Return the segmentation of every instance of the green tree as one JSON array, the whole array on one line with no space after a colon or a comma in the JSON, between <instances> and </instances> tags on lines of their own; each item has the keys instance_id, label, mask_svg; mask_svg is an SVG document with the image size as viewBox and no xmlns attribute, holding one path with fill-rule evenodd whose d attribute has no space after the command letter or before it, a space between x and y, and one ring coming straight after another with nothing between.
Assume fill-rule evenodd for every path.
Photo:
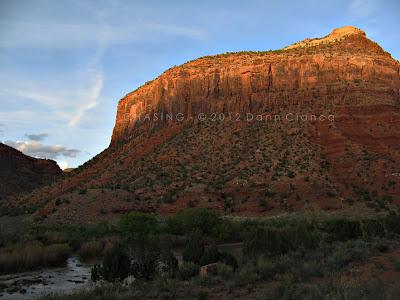
<instances>
[{"instance_id":1,"label":"green tree","mask_svg":"<svg viewBox=\"0 0 400 300\"><path fill-rule=\"evenodd\" d=\"M219 214L213 211L207 209L201 208L192 208L176 214L176 215L168 219L167 223L169 232L175 234L187 234L192 232L196 230L204 234L209 234L217 232L219 227L222 222Z\"/></svg>"},{"instance_id":2,"label":"green tree","mask_svg":"<svg viewBox=\"0 0 400 300\"><path fill-rule=\"evenodd\" d=\"M204 245L202 239L202 234L198 231L194 231L190 236L187 244L182 254L182 257L184 261L193 262L197 264L200 263L201 258L203 257L204 251Z\"/></svg>"},{"instance_id":3,"label":"green tree","mask_svg":"<svg viewBox=\"0 0 400 300\"><path fill-rule=\"evenodd\" d=\"M119 219L118 227L121 233L125 238L133 240L134 239L140 239L150 234L156 234L159 230L159 224L156 218L152 215L140 212L130 212Z\"/></svg>"},{"instance_id":4,"label":"green tree","mask_svg":"<svg viewBox=\"0 0 400 300\"><path fill-rule=\"evenodd\" d=\"M101 267L100 265L95 265L92 269L91 276L94 282L98 280L103 279L110 282L121 281L129 275L130 271L130 260L126 252L121 246L115 246L107 251L104 256Z\"/></svg>"}]
</instances>

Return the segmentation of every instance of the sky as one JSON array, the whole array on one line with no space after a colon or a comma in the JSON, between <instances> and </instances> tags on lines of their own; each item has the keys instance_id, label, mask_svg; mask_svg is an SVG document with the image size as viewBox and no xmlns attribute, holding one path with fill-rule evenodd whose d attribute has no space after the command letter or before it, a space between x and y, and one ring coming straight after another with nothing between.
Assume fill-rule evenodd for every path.
<instances>
[{"instance_id":1,"label":"sky","mask_svg":"<svg viewBox=\"0 0 400 300\"><path fill-rule=\"evenodd\" d=\"M56 160L62 168L79 166L108 147L114 125L118 101L125 95L170 68L201 56L234 51L278 49L306 38L326 36L335 28L350 25L358 27L366 31L368 37L377 42L396 59L400 60L400 0L377 0L323 1L317 0L287 1L221 1L215 0L187 1L147 1L33 0L0 0L0 141L9 145L31 156Z\"/></svg>"}]
</instances>

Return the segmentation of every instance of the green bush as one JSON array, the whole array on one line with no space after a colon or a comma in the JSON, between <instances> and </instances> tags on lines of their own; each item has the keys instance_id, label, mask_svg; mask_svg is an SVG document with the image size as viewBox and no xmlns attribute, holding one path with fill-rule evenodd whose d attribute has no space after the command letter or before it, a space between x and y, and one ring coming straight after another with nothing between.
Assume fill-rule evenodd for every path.
<instances>
[{"instance_id":1,"label":"green bush","mask_svg":"<svg viewBox=\"0 0 400 300\"><path fill-rule=\"evenodd\" d=\"M244 286L248 285L253 284L258 280L258 277L255 266L252 264L245 264L239 271L236 275L235 277L235 281L236 285L240 286Z\"/></svg>"},{"instance_id":2,"label":"green bush","mask_svg":"<svg viewBox=\"0 0 400 300\"><path fill-rule=\"evenodd\" d=\"M148 280L152 279L157 271L157 264L159 260L161 252L158 241L156 240L143 239L139 241L136 241L130 248L132 265L131 268L131 274L137 278L141 279Z\"/></svg>"},{"instance_id":3,"label":"green bush","mask_svg":"<svg viewBox=\"0 0 400 300\"><path fill-rule=\"evenodd\" d=\"M236 259L232 254L225 252L220 252L217 247L214 245L205 250L200 260L200 264L201 266L213 263L220 262L230 266L233 270L237 270L238 264Z\"/></svg>"},{"instance_id":4,"label":"green bush","mask_svg":"<svg viewBox=\"0 0 400 300\"><path fill-rule=\"evenodd\" d=\"M385 223L385 227L387 231L397 234L400 234L400 214L398 213L391 212L389 216L386 218Z\"/></svg>"},{"instance_id":5,"label":"green bush","mask_svg":"<svg viewBox=\"0 0 400 300\"><path fill-rule=\"evenodd\" d=\"M276 273L276 265L271 261L262 256L260 256L256 261L256 267L257 273L259 278L263 280L272 280L274 277Z\"/></svg>"},{"instance_id":6,"label":"green bush","mask_svg":"<svg viewBox=\"0 0 400 300\"><path fill-rule=\"evenodd\" d=\"M216 229L217 233L217 236L220 241L241 241L240 233L241 231L241 224L242 223L229 220L223 219L220 224Z\"/></svg>"},{"instance_id":7,"label":"green bush","mask_svg":"<svg viewBox=\"0 0 400 300\"><path fill-rule=\"evenodd\" d=\"M184 280L188 280L193 277L197 276L199 273L199 266L196 264L192 262L183 262L181 266L179 268L179 277Z\"/></svg>"},{"instance_id":8,"label":"green bush","mask_svg":"<svg viewBox=\"0 0 400 300\"><path fill-rule=\"evenodd\" d=\"M82 244L78 252L79 255L84 258L92 258L99 257L101 254L103 250L104 246L102 242L100 241L90 241Z\"/></svg>"},{"instance_id":9,"label":"green bush","mask_svg":"<svg viewBox=\"0 0 400 300\"><path fill-rule=\"evenodd\" d=\"M219 214L213 211L201 208L192 208L176 214L175 216L170 217L167 221L167 230L169 233L176 234L180 235L189 234L194 231L199 231L203 234L208 234L217 233L219 228L221 224L221 219Z\"/></svg>"},{"instance_id":10,"label":"green bush","mask_svg":"<svg viewBox=\"0 0 400 300\"><path fill-rule=\"evenodd\" d=\"M161 264L161 268L160 272L167 275L171 277L175 277L176 274L178 269L178 261L172 252L168 249L163 248L160 255L159 260Z\"/></svg>"},{"instance_id":11,"label":"green bush","mask_svg":"<svg viewBox=\"0 0 400 300\"><path fill-rule=\"evenodd\" d=\"M219 262L216 267L216 275L218 275L225 279L229 279L233 277L234 272L233 268L229 265L222 263Z\"/></svg>"},{"instance_id":12,"label":"green bush","mask_svg":"<svg viewBox=\"0 0 400 300\"><path fill-rule=\"evenodd\" d=\"M217 262L220 258L220 253L218 249L215 245L213 245L205 250L199 262L201 266Z\"/></svg>"},{"instance_id":13,"label":"green bush","mask_svg":"<svg viewBox=\"0 0 400 300\"><path fill-rule=\"evenodd\" d=\"M130 239L140 239L147 235L157 233L159 230L159 224L156 218L152 215L140 212L130 212L119 219L118 227L123 237Z\"/></svg>"},{"instance_id":14,"label":"green bush","mask_svg":"<svg viewBox=\"0 0 400 300\"><path fill-rule=\"evenodd\" d=\"M400 259L395 259L393 262L393 266L396 271L399 272L400 272Z\"/></svg>"},{"instance_id":15,"label":"green bush","mask_svg":"<svg viewBox=\"0 0 400 300\"><path fill-rule=\"evenodd\" d=\"M297 280L302 281L306 281L312 278L322 277L323 275L323 271L322 266L320 261L312 260L308 261L303 261L297 265L293 268L293 272L297 279Z\"/></svg>"},{"instance_id":16,"label":"green bush","mask_svg":"<svg viewBox=\"0 0 400 300\"><path fill-rule=\"evenodd\" d=\"M190 236L186 246L182 254L182 256L183 260L189 262L200 263L201 260L204 254L205 249L204 246L201 233L198 231L194 231Z\"/></svg>"},{"instance_id":17,"label":"green bush","mask_svg":"<svg viewBox=\"0 0 400 300\"><path fill-rule=\"evenodd\" d=\"M320 240L318 232L310 227L298 225L297 226L275 227L270 227L258 228L249 232L245 238L243 250L244 255L251 256L266 255L271 256L282 255L299 248L311 249L317 247Z\"/></svg>"},{"instance_id":18,"label":"green bush","mask_svg":"<svg viewBox=\"0 0 400 300\"><path fill-rule=\"evenodd\" d=\"M236 258L231 254L227 252L220 252L219 256L218 261L223 263L232 267L234 271L236 271L238 267L238 264Z\"/></svg>"},{"instance_id":19,"label":"green bush","mask_svg":"<svg viewBox=\"0 0 400 300\"><path fill-rule=\"evenodd\" d=\"M41 242L46 245L57 243L67 243L75 250L79 250L82 244L86 242L91 240L101 238L110 235L114 235L117 233L115 227L106 222L101 222L96 225L36 225L32 226L30 234L31 234L32 238Z\"/></svg>"},{"instance_id":20,"label":"green bush","mask_svg":"<svg viewBox=\"0 0 400 300\"><path fill-rule=\"evenodd\" d=\"M327 237L329 242L340 241L345 241L358 238L362 236L362 232L360 222L351 220L341 219L337 219L333 220L330 220L325 223L324 231L327 233L328 237Z\"/></svg>"},{"instance_id":21,"label":"green bush","mask_svg":"<svg viewBox=\"0 0 400 300\"><path fill-rule=\"evenodd\" d=\"M380 253L386 253L389 251L390 247L388 241L380 238L376 238L372 241L371 246L372 246L371 248L377 252Z\"/></svg>"},{"instance_id":22,"label":"green bush","mask_svg":"<svg viewBox=\"0 0 400 300\"><path fill-rule=\"evenodd\" d=\"M127 277L130 273L130 259L126 252L122 247L118 246L114 246L105 253L101 266L96 265L92 268L92 272L91 276L93 281L103 279L110 282L121 281Z\"/></svg>"},{"instance_id":23,"label":"green bush","mask_svg":"<svg viewBox=\"0 0 400 300\"><path fill-rule=\"evenodd\" d=\"M385 234L385 225L383 220L379 219L365 219L367 220L362 220L360 224L363 238L369 238L377 236L382 238Z\"/></svg>"},{"instance_id":24,"label":"green bush","mask_svg":"<svg viewBox=\"0 0 400 300\"><path fill-rule=\"evenodd\" d=\"M350 263L356 261L361 261L365 259L368 255L368 246L366 242L361 240L352 240L337 244L334 248L331 256L326 259L332 270L339 269L344 267Z\"/></svg>"}]
</instances>

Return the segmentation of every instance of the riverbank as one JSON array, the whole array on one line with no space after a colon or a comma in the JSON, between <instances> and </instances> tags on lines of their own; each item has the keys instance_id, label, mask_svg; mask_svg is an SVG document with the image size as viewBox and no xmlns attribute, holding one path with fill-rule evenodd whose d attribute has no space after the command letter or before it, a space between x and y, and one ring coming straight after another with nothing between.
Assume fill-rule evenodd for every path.
<instances>
[{"instance_id":1,"label":"riverbank","mask_svg":"<svg viewBox=\"0 0 400 300\"><path fill-rule=\"evenodd\" d=\"M0 276L0 299L9 300L13 300L36 299L44 295L52 293L72 293L76 290L90 285L89 284L93 263L84 262L77 256L71 256L66 261L66 265L63 267L44 269L37 271Z\"/></svg>"}]
</instances>

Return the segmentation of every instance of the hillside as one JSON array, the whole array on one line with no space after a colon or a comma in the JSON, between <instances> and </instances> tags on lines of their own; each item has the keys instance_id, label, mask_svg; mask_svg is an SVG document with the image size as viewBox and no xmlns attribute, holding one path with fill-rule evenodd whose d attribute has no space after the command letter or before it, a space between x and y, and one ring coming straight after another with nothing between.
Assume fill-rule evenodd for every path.
<instances>
[{"instance_id":1,"label":"hillside","mask_svg":"<svg viewBox=\"0 0 400 300\"><path fill-rule=\"evenodd\" d=\"M326 37L306 40L276 51L230 53L203 57L168 70L152 81L125 96L118 104L118 110L110 147L78 169L74 170L55 186L44 188L21 199L17 205L24 205L29 209L40 207L35 213L46 222L95 222L101 219L109 219L129 210L154 211L160 213L173 213L188 207L210 207L230 213L242 215L258 215L275 214L315 206L328 210L337 209L380 211L400 204L400 64L359 29L349 26L334 30Z\"/></svg>"},{"instance_id":2,"label":"hillside","mask_svg":"<svg viewBox=\"0 0 400 300\"><path fill-rule=\"evenodd\" d=\"M26 194L37 188L48 184L61 177L62 175L62 171L54 161L50 160L38 159L27 156L15 149L1 143L0 144L0 206L7 206L7 202L12 202L21 195Z\"/></svg>"}]
</instances>

